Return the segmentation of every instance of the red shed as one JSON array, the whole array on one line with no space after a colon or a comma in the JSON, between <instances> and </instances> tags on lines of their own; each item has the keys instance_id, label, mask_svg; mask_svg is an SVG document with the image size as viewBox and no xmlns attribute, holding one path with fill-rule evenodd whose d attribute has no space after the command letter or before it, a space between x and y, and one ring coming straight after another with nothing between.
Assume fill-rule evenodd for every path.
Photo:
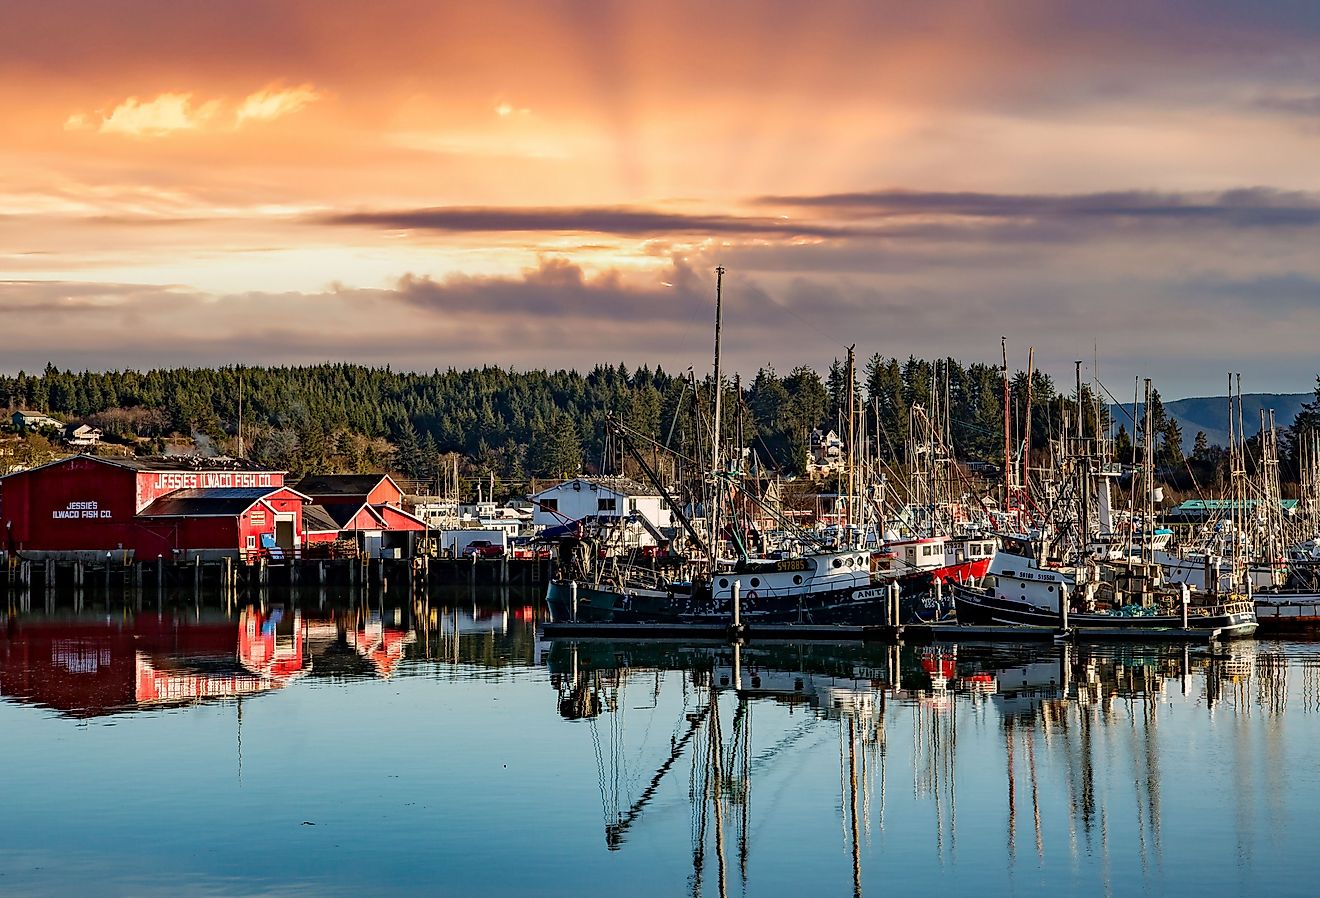
<instances>
[{"instance_id":1,"label":"red shed","mask_svg":"<svg viewBox=\"0 0 1320 898\"><path fill-rule=\"evenodd\" d=\"M388 474L330 474L308 475L295 485L296 489L310 497L310 501L319 505L373 505L388 504L397 506L401 504L403 493L400 487Z\"/></svg>"},{"instance_id":2,"label":"red shed","mask_svg":"<svg viewBox=\"0 0 1320 898\"><path fill-rule=\"evenodd\" d=\"M309 497L309 501L324 510L336 523L340 532L361 531L421 532L428 528L425 522L401 508L403 491L389 475L379 474L352 474L308 475L296 484L297 489Z\"/></svg>"}]
</instances>

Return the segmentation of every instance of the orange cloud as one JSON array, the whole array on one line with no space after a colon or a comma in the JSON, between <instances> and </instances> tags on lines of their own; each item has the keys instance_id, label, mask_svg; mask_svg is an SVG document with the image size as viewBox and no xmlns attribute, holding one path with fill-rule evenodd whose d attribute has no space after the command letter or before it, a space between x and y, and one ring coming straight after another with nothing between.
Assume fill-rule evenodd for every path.
<instances>
[{"instance_id":1,"label":"orange cloud","mask_svg":"<svg viewBox=\"0 0 1320 898\"><path fill-rule=\"evenodd\" d=\"M115 133L138 137L164 136L179 131L197 130L214 117L220 106L219 100L212 100L193 108L191 93L165 93L145 102L135 96L129 97L97 121L86 113L74 113L65 122L65 130L94 129L101 133Z\"/></svg>"},{"instance_id":2,"label":"orange cloud","mask_svg":"<svg viewBox=\"0 0 1320 898\"><path fill-rule=\"evenodd\" d=\"M296 112L310 103L320 99L322 95L310 84L304 84L296 87L284 89L276 89L272 86L253 93L243 100L236 112L236 128L249 120L270 121Z\"/></svg>"},{"instance_id":3,"label":"orange cloud","mask_svg":"<svg viewBox=\"0 0 1320 898\"><path fill-rule=\"evenodd\" d=\"M105 134L121 134L134 137L163 137L179 132L199 130L216 121L226 102L220 99L211 99L194 106L192 92L167 92L145 101L133 95L117 105L108 114L76 112L65 120L65 130L93 130ZM232 128L237 129L250 121L271 121L294 113L323 96L310 83L290 88L278 88L272 85L250 94L234 107Z\"/></svg>"}]
</instances>

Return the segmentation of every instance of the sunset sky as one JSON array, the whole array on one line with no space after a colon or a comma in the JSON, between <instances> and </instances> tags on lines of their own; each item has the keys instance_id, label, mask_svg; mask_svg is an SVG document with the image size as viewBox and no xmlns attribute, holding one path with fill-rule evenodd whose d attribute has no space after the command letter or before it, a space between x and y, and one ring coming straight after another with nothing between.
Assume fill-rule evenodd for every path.
<instances>
[{"instance_id":1,"label":"sunset sky","mask_svg":"<svg viewBox=\"0 0 1320 898\"><path fill-rule=\"evenodd\" d=\"M347 360L421 369L494 365L586 369L599 362L710 368L715 265L726 266L726 364L749 375L759 367L826 366L855 343L859 354L997 360L1002 333L1019 368L1034 345L1038 366L1067 381L1074 359L1098 357L1100 379L1130 393L1133 375L1152 376L1166 397L1215 394L1233 369L1249 391L1309 391L1320 368L1320 5L1310 2L1006 0L1002 2L436 2L0 0L0 369L282 363Z\"/></svg>"}]
</instances>

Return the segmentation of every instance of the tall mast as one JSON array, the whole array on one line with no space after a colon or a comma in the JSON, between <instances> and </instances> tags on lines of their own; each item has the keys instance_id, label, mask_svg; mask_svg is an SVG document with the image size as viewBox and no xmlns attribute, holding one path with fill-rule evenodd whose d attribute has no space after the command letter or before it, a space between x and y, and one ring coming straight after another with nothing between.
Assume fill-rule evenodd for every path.
<instances>
[{"instance_id":1,"label":"tall mast","mask_svg":"<svg viewBox=\"0 0 1320 898\"><path fill-rule=\"evenodd\" d=\"M855 383L855 346L848 346L847 371L848 382L846 394L849 407L848 416L847 486L848 493L847 498L848 517L846 526L854 539L856 535L855 525L856 519L854 511L856 491L856 427L854 387Z\"/></svg>"},{"instance_id":2,"label":"tall mast","mask_svg":"<svg viewBox=\"0 0 1320 898\"><path fill-rule=\"evenodd\" d=\"M711 529L711 562L713 567L718 555L719 533L719 495L721 491L720 476L721 441L721 405L722 401L721 358L722 298L722 280L725 270L721 265L714 270L717 276L714 355L712 467L713 484L710 515Z\"/></svg>"},{"instance_id":3,"label":"tall mast","mask_svg":"<svg viewBox=\"0 0 1320 898\"><path fill-rule=\"evenodd\" d=\"M1029 491L1029 470L1031 451L1032 425L1033 382L1034 364L1034 347L1029 347L1026 389L1026 402L1024 432L1024 446L1021 479L1024 489Z\"/></svg>"},{"instance_id":4,"label":"tall mast","mask_svg":"<svg viewBox=\"0 0 1320 898\"><path fill-rule=\"evenodd\" d=\"M1012 440L1010 410L1010 390L1006 349L1006 336L1001 336L1002 369L1003 383L1004 470L1005 477L1004 488L1004 511L1009 512L1011 503L1011 492L1013 480L1013 469L1012 454L1010 449Z\"/></svg>"},{"instance_id":5,"label":"tall mast","mask_svg":"<svg viewBox=\"0 0 1320 898\"><path fill-rule=\"evenodd\" d=\"M1142 563L1153 561L1153 548L1151 544L1153 533L1154 467L1154 448L1155 442L1153 433L1152 382L1150 378L1145 378L1144 436L1143 467L1143 488L1145 492L1142 528Z\"/></svg>"},{"instance_id":6,"label":"tall mast","mask_svg":"<svg viewBox=\"0 0 1320 898\"><path fill-rule=\"evenodd\" d=\"M1241 446L1238 451L1238 463L1242 472L1238 479L1242 493L1242 534L1246 536L1247 528L1246 492L1246 425L1242 419L1242 372L1238 370L1237 375L1238 436ZM1241 539L1233 539L1233 573L1235 579L1239 569L1245 574L1246 570L1244 553L1246 548Z\"/></svg>"},{"instance_id":7,"label":"tall mast","mask_svg":"<svg viewBox=\"0 0 1320 898\"><path fill-rule=\"evenodd\" d=\"M1083 553L1089 541L1090 529L1089 511L1090 499L1090 485L1089 445L1084 438L1084 425L1083 400L1081 376L1081 361L1076 361L1076 383L1078 435L1074 462L1078 478L1079 495L1078 540Z\"/></svg>"}]
</instances>

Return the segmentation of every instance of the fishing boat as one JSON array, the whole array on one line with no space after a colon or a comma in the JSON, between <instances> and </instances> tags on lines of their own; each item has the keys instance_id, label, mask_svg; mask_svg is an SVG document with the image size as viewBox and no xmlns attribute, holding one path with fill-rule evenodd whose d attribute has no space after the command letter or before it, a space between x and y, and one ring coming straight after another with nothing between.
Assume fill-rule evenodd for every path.
<instances>
[{"instance_id":1,"label":"fishing boat","mask_svg":"<svg viewBox=\"0 0 1320 898\"><path fill-rule=\"evenodd\" d=\"M741 453L728 454L720 444L720 336L723 268L717 268L712 454L706 479L708 516L702 528L684 511L685 503L674 497L635 443L635 435L619 419L611 420L614 433L644 476L662 496L680 524L695 561L677 568L630 564L611 558L602 559L593 546L578 541L561 544L556 574L546 591L551 620L606 622L731 622L735 606L745 622L884 622L892 591L873 579L870 553L855 544L826 547L804 532L791 549L754 554L739 533L738 509L746 502L758 500L742 488ZM855 382L853 352L849 350L849 383Z\"/></svg>"},{"instance_id":2,"label":"fishing boat","mask_svg":"<svg viewBox=\"0 0 1320 898\"><path fill-rule=\"evenodd\" d=\"M1249 597L1193 590L1185 584L1166 584L1159 565L1140 562L1095 563L1072 570L1041 566L1034 555L999 551L992 560L987 575L975 583L950 585L959 623L1009 624L1054 627L1062 625L1066 614L1067 625L1079 629L1132 630L1134 635L1157 635L1159 630L1187 629L1203 630L1228 639L1253 635L1258 625L1255 608Z\"/></svg>"},{"instance_id":3,"label":"fishing boat","mask_svg":"<svg viewBox=\"0 0 1320 898\"><path fill-rule=\"evenodd\" d=\"M777 558L747 558L688 580L667 581L656 575L648 584L642 571L623 572L597 580L559 576L548 585L547 596L551 619L603 622L724 622L731 620L736 591L740 614L744 622L795 622L812 623L882 621L890 590L872 582L868 554L854 549Z\"/></svg>"}]
</instances>

